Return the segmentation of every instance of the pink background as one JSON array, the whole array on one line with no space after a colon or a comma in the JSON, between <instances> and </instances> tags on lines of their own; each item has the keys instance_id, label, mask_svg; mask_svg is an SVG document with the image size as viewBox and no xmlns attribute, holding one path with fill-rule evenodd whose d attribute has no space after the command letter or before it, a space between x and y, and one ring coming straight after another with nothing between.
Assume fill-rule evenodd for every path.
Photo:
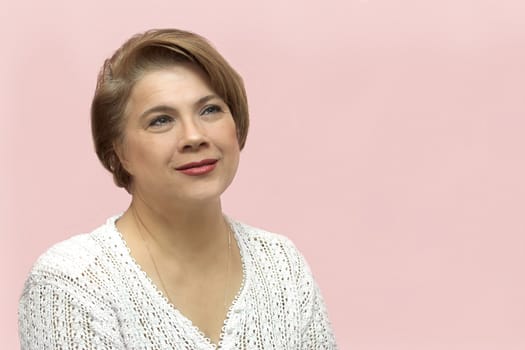
<instances>
[{"instance_id":1,"label":"pink background","mask_svg":"<svg viewBox=\"0 0 525 350\"><path fill-rule=\"evenodd\" d=\"M16 307L23 282L35 258L53 243L77 233L90 231L110 216L125 209L130 199L124 191L116 188L95 157L90 136L89 107L99 66L129 35L153 27L177 27L195 31L209 38L245 79L251 106L252 127L236 181L224 196L225 211L242 221L288 235L305 254L323 291L340 348L364 350L381 349L525 349L525 156L525 1L454 0L236 1L69 1L49 0L4 2L0 11L1 47L0 213L2 287L0 291L2 349L17 349Z\"/></svg>"}]
</instances>

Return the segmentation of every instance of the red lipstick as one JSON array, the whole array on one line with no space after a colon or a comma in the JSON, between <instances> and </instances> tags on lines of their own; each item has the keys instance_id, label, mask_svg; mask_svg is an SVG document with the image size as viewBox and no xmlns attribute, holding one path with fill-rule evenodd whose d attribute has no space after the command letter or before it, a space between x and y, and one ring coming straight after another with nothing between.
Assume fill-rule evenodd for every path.
<instances>
[{"instance_id":1,"label":"red lipstick","mask_svg":"<svg viewBox=\"0 0 525 350\"><path fill-rule=\"evenodd\" d=\"M198 162L194 162L188 163L174 169L187 175L196 176L206 174L214 170L218 159L205 159Z\"/></svg>"}]
</instances>

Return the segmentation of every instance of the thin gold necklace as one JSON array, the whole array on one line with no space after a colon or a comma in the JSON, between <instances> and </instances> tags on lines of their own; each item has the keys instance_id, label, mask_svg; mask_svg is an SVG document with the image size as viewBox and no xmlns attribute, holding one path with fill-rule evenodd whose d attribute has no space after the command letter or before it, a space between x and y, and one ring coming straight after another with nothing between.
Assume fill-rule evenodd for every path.
<instances>
[{"instance_id":1,"label":"thin gold necklace","mask_svg":"<svg viewBox=\"0 0 525 350\"><path fill-rule=\"evenodd\" d=\"M170 303L175 306L174 300L166 287L155 260L151 251L149 245L142 232L140 228L139 223L148 233L148 234L152 240L152 235L148 228L145 225L133 206L132 207L132 212L134 219L135 225L143 241L147 251L150 259L154 267L157 277L161 283L161 287L167 298ZM226 312L227 304L227 294L230 276L230 272L231 248L231 229L228 229L227 240L228 238L228 252L227 257L226 276L224 292L224 300L223 305Z\"/></svg>"}]
</instances>

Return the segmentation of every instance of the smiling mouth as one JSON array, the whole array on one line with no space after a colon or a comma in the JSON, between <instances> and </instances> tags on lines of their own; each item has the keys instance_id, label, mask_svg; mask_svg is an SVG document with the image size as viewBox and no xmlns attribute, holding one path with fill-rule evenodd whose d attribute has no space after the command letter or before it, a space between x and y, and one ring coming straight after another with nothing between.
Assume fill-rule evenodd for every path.
<instances>
[{"instance_id":1,"label":"smiling mouth","mask_svg":"<svg viewBox=\"0 0 525 350\"><path fill-rule=\"evenodd\" d=\"M180 171L189 169L202 167L206 166L213 165L219 160L216 159L206 159L198 162L194 162L188 163L176 168L175 169Z\"/></svg>"}]
</instances>

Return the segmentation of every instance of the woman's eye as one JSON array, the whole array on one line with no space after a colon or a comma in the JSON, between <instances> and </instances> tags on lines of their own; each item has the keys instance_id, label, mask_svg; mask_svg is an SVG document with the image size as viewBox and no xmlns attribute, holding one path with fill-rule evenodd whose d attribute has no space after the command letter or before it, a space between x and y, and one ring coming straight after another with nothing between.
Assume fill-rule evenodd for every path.
<instances>
[{"instance_id":1,"label":"woman's eye","mask_svg":"<svg viewBox=\"0 0 525 350\"><path fill-rule=\"evenodd\" d=\"M150 127L160 127L165 125L171 122L172 120L172 118L168 116L164 115L163 115L153 119L149 124Z\"/></svg>"},{"instance_id":2,"label":"woman's eye","mask_svg":"<svg viewBox=\"0 0 525 350\"><path fill-rule=\"evenodd\" d=\"M211 105L206 107L202 110L201 115L205 115L214 113L221 112L222 110L220 106L215 105Z\"/></svg>"}]
</instances>

